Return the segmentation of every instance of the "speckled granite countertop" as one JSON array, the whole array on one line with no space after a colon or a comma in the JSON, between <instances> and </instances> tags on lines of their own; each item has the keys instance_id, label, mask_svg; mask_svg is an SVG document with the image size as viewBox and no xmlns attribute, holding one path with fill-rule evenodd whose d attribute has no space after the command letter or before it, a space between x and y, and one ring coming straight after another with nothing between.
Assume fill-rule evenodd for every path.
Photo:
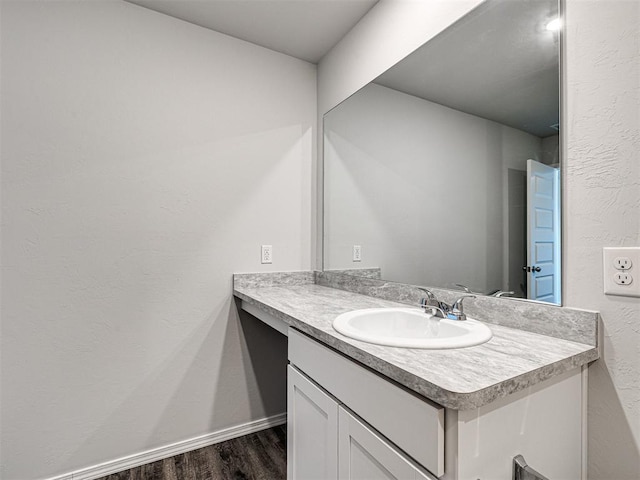
<instances>
[{"instance_id":1,"label":"speckled granite countertop","mask_svg":"<svg viewBox=\"0 0 640 480\"><path fill-rule=\"evenodd\" d=\"M332 322L341 313L363 308L390 307L406 307L407 305L313 283L313 272L307 272L312 276L290 281L282 278L274 282L264 280L235 282L234 296L281 320L351 358L427 398L446 407L459 410L473 409L599 358L598 350L594 346L489 323L494 337L488 342L478 346L447 350L431 350L398 348L375 345L345 337L333 329Z\"/></svg>"}]
</instances>

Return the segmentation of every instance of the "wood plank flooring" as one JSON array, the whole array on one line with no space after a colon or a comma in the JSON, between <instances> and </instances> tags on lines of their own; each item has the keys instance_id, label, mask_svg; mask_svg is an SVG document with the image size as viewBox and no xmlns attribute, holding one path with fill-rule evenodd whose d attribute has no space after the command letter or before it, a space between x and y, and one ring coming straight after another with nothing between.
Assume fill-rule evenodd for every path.
<instances>
[{"instance_id":1,"label":"wood plank flooring","mask_svg":"<svg viewBox=\"0 0 640 480\"><path fill-rule=\"evenodd\" d=\"M97 480L264 480L284 480L286 476L286 424L192 451L104 477Z\"/></svg>"}]
</instances>

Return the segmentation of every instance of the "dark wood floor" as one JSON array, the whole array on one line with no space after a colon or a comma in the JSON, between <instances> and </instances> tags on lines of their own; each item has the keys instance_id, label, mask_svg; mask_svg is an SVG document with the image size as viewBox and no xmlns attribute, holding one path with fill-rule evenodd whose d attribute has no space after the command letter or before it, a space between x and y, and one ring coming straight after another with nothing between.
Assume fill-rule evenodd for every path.
<instances>
[{"instance_id":1,"label":"dark wood floor","mask_svg":"<svg viewBox=\"0 0 640 480\"><path fill-rule=\"evenodd\" d=\"M286 478L286 424L255 433L158 461L104 477L98 480L225 480L277 480Z\"/></svg>"}]
</instances>

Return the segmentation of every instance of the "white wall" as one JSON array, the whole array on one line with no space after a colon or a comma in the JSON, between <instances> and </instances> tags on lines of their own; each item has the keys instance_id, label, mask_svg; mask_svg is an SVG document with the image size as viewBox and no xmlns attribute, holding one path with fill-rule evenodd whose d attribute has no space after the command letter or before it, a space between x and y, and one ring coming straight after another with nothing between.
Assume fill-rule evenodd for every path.
<instances>
[{"instance_id":1,"label":"white wall","mask_svg":"<svg viewBox=\"0 0 640 480\"><path fill-rule=\"evenodd\" d=\"M546 164L556 166L560 163L560 140L559 135L554 135L543 138L543 157L541 161Z\"/></svg>"},{"instance_id":2,"label":"white wall","mask_svg":"<svg viewBox=\"0 0 640 480\"><path fill-rule=\"evenodd\" d=\"M598 310L602 313L604 332L604 357L589 368L589 475L590 479L611 480L636 479L640 477L640 299L603 295L602 246L640 246L640 2L629 0L594 1L590 0L566 0L566 64L568 153L565 164L565 255L566 263L565 288L567 305Z\"/></svg>"},{"instance_id":3,"label":"white wall","mask_svg":"<svg viewBox=\"0 0 640 480\"><path fill-rule=\"evenodd\" d=\"M540 159L542 142L539 137L375 84L369 84L326 115L324 123L325 139L325 268L338 269L380 267L384 279L431 286L452 286L456 283L463 283L478 291L509 289L504 273L504 255L508 224L503 207L506 201L508 169L526 170L526 159ZM355 243L362 246L363 262L352 262L352 247ZM517 267L519 271L526 257L522 251Z\"/></svg>"},{"instance_id":4,"label":"white wall","mask_svg":"<svg viewBox=\"0 0 640 480\"><path fill-rule=\"evenodd\" d=\"M640 48L638 36L640 20L640 2L633 0L566 0L566 46L564 86L567 106L564 124L567 139L564 175L564 287L565 305L600 310L604 324L604 357L589 368L589 475L591 479L611 480L636 479L640 470L640 333L637 326L640 315L640 299L604 296L602 292L602 246L640 245L640 160L638 156L640 123L639 90ZM399 1L393 4L409 12L406 16L394 15L391 6L382 1L371 10L372 20L355 29L318 65L319 116L325 113L413 50L404 43L408 38L416 47L434 35L420 23L426 18L409 14L415 3ZM318 179L322 182L322 163L319 161Z\"/></svg>"},{"instance_id":5,"label":"white wall","mask_svg":"<svg viewBox=\"0 0 640 480\"><path fill-rule=\"evenodd\" d=\"M321 61L318 66L318 113L322 115L385 71L394 64L435 36L485 0L382 0L371 9L361 20Z\"/></svg>"},{"instance_id":6,"label":"white wall","mask_svg":"<svg viewBox=\"0 0 640 480\"><path fill-rule=\"evenodd\" d=\"M323 145L322 118L324 114L420 46L426 41L435 36L485 0L380 0L346 36L325 55L318 65L318 160L314 166L315 180L314 184L312 210L316 221L312 229L312 249L315 254L315 268L322 269L322 235L323 201L322 197L323 171L322 157Z\"/></svg>"},{"instance_id":7,"label":"white wall","mask_svg":"<svg viewBox=\"0 0 640 480\"><path fill-rule=\"evenodd\" d=\"M232 272L309 269L311 188L316 114L316 66L123 2L99 1L2 1L2 469L0 476L8 480L38 478L63 473L284 411L286 345L269 329L238 318L231 296ZM259 264L261 242L274 246L274 264L266 267Z\"/></svg>"}]
</instances>

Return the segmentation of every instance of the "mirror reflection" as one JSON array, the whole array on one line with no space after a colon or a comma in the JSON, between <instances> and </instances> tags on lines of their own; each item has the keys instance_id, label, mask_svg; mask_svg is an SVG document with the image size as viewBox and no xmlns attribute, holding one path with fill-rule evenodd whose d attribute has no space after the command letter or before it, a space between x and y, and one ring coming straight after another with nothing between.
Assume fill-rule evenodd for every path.
<instances>
[{"instance_id":1,"label":"mirror reflection","mask_svg":"<svg viewBox=\"0 0 640 480\"><path fill-rule=\"evenodd\" d=\"M559 13L557 1L539 0L488 0L325 115L324 124L324 270L341 270L405 283L463 289L488 294L511 292L512 296L560 304L560 266L559 31L553 24Z\"/></svg>"}]
</instances>

